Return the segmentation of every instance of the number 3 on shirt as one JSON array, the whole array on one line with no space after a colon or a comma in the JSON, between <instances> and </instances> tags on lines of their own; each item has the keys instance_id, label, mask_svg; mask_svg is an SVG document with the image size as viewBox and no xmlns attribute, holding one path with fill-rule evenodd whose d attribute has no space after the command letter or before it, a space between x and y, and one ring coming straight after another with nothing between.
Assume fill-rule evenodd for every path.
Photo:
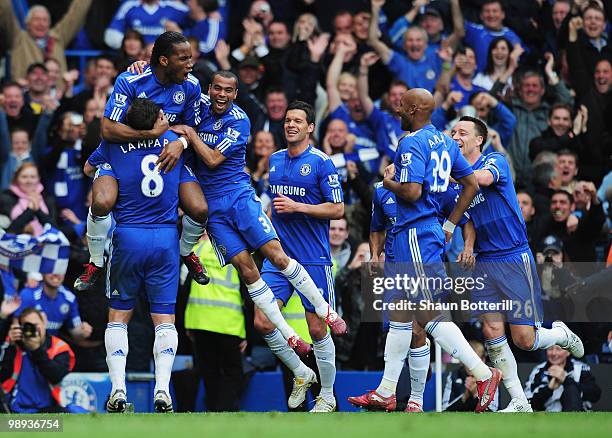
<instances>
[{"instance_id":1,"label":"number 3 on shirt","mask_svg":"<svg viewBox=\"0 0 612 438\"><path fill-rule=\"evenodd\" d=\"M154 164L157 162L158 156L153 154L149 154L144 157L141 162L141 170L144 176L141 182L141 190L144 196L150 198L159 196L162 192L164 187L164 182L162 177L156 169Z\"/></svg>"},{"instance_id":2,"label":"number 3 on shirt","mask_svg":"<svg viewBox=\"0 0 612 438\"><path fill-rule=\"evenodd\" d=\"M451 160L448 151L444 150L440 156L436 151L432 151L431 158L434 162L433 174L434 180L431 189L432 192L445 192L447 189L449 184L451 169Z\"/></svg>"}]
</instances>

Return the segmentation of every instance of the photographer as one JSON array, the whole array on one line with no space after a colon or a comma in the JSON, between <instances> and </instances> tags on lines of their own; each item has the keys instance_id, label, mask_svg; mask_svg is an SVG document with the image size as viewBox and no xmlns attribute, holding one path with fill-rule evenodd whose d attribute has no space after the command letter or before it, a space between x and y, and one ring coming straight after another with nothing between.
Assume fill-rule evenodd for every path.
<instances>
[{"instance_id":1,"label":"photographer","mask_svg":"<svg viewBox=\"0 0 612 438\"><path fill-rule=\"evenodd\" d=\"M27 308L21 313L17 324L11 325L8 334L8 341L1 346L0 378L6 405L11 412L22 413L36 413L63 412L67 411L59 405L60 396L60 382L73 368L75 361L74 355L68 344L54 336L46 336L46 318L45 314L33 308ZM0 333L3 337L6 333Z\"/></svg>"}]
</instances>

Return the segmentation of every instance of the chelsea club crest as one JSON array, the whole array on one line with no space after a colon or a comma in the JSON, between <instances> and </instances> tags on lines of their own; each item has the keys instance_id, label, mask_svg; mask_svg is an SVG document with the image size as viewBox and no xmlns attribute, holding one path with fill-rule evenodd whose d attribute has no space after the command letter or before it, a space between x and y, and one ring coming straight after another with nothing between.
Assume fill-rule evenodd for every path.
<instances>
[{"instance_id":1,"label":"chelsea club crest","mask_svg":"<svg viewBox=\"0 0 612 438\"><path fill-rule=\"evenodd\" d=\"M311 172L311 168L310 164L303 164L300 169L300 172L301 176L306 176L310 174Z\"/></svg>"},{"instance_id":2,"label":"chelsea club crest","mask_svg":"<svg viewBox=\"0 0 612 438\"><path fill-rule=\"evenodd\" d=\"M173 101L177 104L181 104L185 100L185 96L184 92L179 90L180 91L176 91L173 96Z\"/></svg>"},{"instance_id":3,"label":"chelsea club crest","mask_svg":"<svg viewBox=\"0 0 612 438\"><path fill-rule=\"evenodd\" d=\"M223 120L221 119L220 119L216 121L213 126L213 130L220 130L222 128L223 124Z\"/></svg>"}]
</instances>

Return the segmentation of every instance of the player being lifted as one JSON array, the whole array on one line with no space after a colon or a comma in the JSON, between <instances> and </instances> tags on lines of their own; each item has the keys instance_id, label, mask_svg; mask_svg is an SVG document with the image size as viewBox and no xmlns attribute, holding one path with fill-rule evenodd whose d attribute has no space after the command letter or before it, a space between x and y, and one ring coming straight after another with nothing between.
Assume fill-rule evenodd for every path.
<instances>
[{"instance_id":1,"label":"player being lifted","mask_svg":"<svg viewBox=\"0 0 612 438\"><path fill-rule=\"evenodd\" d=\"M175 32L165 32L156 39L151 56L151 67L146 69L142 75L125 72L119 75L115 83L113 92L107 103L101 127L102 138L111 143L124 143L159 138L167 129L169 124L184 123L194 126L200 122L200 86L198 80L190 74L193 67L190 44L182 34ZM105 242L112 223L109 214L117 199L117 183L112 177L95 179L92 189L92 204L87 221L87 239L91 258L84 272L75 282L75 290L85 290L91 288L103 271ZM180 244L180 254L194 279L201 284L207 284L208 278L192 248L203 232L207 214L207 205L197 181L181 185L179 197L182 209L187 213L183 217L183 228ZM129 106L137 97L146 97L158 104L162 110L154 126L147 130L136 130L123 123ZM164 159L160 164L160 170L171 170L182 153L184 145L177 140L164 147ZM93 167L86 168L90 173Z\"/></svg>"},{"instance_id":2,"label":"player being lifted","mask_svg":"<svg viewBox=\"0 0 612 438\"><path fill-rule=\"evenodd\" d=\"M472 301L485 301L491 303L499 303L504 299L511 299L515 307L504 315L497 313L481 313L486 348L492 363L502 371L504 384L511 397L510 405L500 412L532 412L531 407L526 397L517 373L517 363L506 339L504 326L507 319L513 341L517 347L526 350L545 349L553 345L559 345L578 358L583 356L584 348L581 340L561 321L553 322L551 330L541 327L542 315L541 290L534 260L528 244L526 228L517 199L507 160L502 153L482 154L482 147L486 142L488 133L486 125L480 119L464 116L453 128L452 137L458 143L463 155L471 165L480 187L478 202L473 202L468 211L476 229L475 251L477 255L474 276L486 279L484 289L474 289L471 294Z\"/></svg>"},{"instance_id":3,"label":"player being lifted","mask_svg":"<svg viewBox=\"0 0 612 438\"><path fill-rule=\"evenodd\" d=\"M174 324L175 305L178 286L180 258L177 227L179 186L198 182L180 157L175 168L167 173L158 173L154 167L162 148L178 137L170 130L157 139L149 139L136 143L102 144L92 155L94 161L103 162L97 173L97 178L113 178L118 184L118 197L113 213L117 225L113 235L107 277L107 296L110 300L108 322L105 337L107 360L112 387L107 406L108 412L124 412L126 405L125 367L128 350L128 337L127 328L138 294L146 293L150 305L151 318L155 327L155 338L153 348L155 371L154 407L157 412L173 412L169 389L169 382L178 343L178 337ZM150 131L159 116L160 107L149 99L136 98L126 110L125 125L137 131Z\"/></svg>"},{"instance_id":4,"label":"player being lifted","mask_svg":"<svg viewBox=\"0 0 612 438\"><path fill-rule=\"evenodd\" d=\"M191 128L183 125L172 128L178 133L185 135L198 157L194 170L209 203L209 216L207 230L221 264L232 263L246 284L250 297L272 324L278 328L291 347L301 355L307 354L312 350L284 320L273 293L268 285L261 277L250 252L259 249L267 260L311 303L318 317L323 318L334 334L341 335L346 332L346 324L325 300L306 269L297 261L286 254L281 245L273 225L263 210L260 201L250 183L250 176L244 171L246 151L250 129L250 122L245 112L233 103L237 95L238 78L230 71L219 71L214 74L208 90L208 96L203 96L202 120L197 133Z\"/></svg>"},{"instance_id":5,"label":"player being lifted","mask_svg":"<svg viewBox=\"0 0 612 438\"><path fill-rule=\"evenodd\" d=\"M335 304L334 283L329 242L329 220L342 218L344 211L343 196L336 168L328 156L310 144L310 136L315 128L315 112L311 105L296 100L287 107L284 122L284 130L288 147L273 154L270 158L270 189L274 197L272 207L272 223L288 256L298 261L321 288L322 297L334 308ZM335 346L324 322L316 313L315 306L297 289L305 309L305 314L311 337L314 341L314 352L321 379L321 391L311 412L332 412L337 408L333 390L336 372L335 363ZM282 335L260 310L256 308L255 327L262 334L269 347L294 374L294 386L288 401L289 408L297 408L305 399L307 390L316 380L316 375L287 345ZM266 258L262 270L262 278L270 287L280 306L285 305L291 297L295 288L287 277Z\"/></svg>"},{"instance_id":6,"label":"player being lifted","mask_svg":"<svg viewBox=\"0 0 612 438\"><path fill-rule=\"evenodd\" d=\"M432 291L428 289L427 278L446 279L443 262L445 233L448 240L477 191L478 186L470 166L462 156L456 143L447 136L435 129L431 123L431 117L434 107L434 97L426 90L417 88L407 91L402 97L399 111L402 121L402 129L411 132L400 141L394 164L386 170L383 186L395 194L397 203L396 222L393 228L393 255L395 262L390 272L408 273L425 280L419 288L410 292L408 298L415 303L422 300L435 301L444 298L445 291ZM385 366L383 378L378 388L363 395L349 399L352 403L367 407L388 409L395 404L395 391L404 360L410 348L412 333L412 319L416 320L445 350L461 361L477 380L479 402L476 408L478 412L485 410L492 400L501 378L501 371L487 367L472 349L457 326L434 311L417 313L392 311L390 315L390 327L385 346ZM432 193L447 191L451 175L464 187L456 206L442 227L437 219L437 206ZM407 298L407 290L396 289L388 294L387 300L393 301Z\"/></svg>"}]
</instances>

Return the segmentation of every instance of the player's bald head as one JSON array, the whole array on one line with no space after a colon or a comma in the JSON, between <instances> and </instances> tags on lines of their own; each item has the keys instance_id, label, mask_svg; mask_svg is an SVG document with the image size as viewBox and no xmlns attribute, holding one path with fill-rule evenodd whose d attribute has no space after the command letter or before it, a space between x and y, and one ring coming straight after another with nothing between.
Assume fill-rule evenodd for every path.
<instances>
[{"instance_id":1,"label":"player's bald head","mask_svg":"<svg viewBox=\"0 0 612 438\"><path fill-rule=\"evenodd\" d=\"M435 106L435 102L433 96L428 90L421 88L413 88L405 92L402 96L400 106L398 113L402 120L402 129L411 131L418 129L427 124L431 123L430 119Z\"/></svg>"},{"instance_id":2,"label":"player's bald head","mask_svg":"<svg viewBox=\"0 0 612 438\"><path fill-rule=\"evenodd\" d=\"M428 117L431 116L435 106L434 96L427 90L422 88L412 88L404 93L402 97L402 101L409 107L415 105L418 112L422 112L428 115Z\"/></svg>"}]
</instances>

